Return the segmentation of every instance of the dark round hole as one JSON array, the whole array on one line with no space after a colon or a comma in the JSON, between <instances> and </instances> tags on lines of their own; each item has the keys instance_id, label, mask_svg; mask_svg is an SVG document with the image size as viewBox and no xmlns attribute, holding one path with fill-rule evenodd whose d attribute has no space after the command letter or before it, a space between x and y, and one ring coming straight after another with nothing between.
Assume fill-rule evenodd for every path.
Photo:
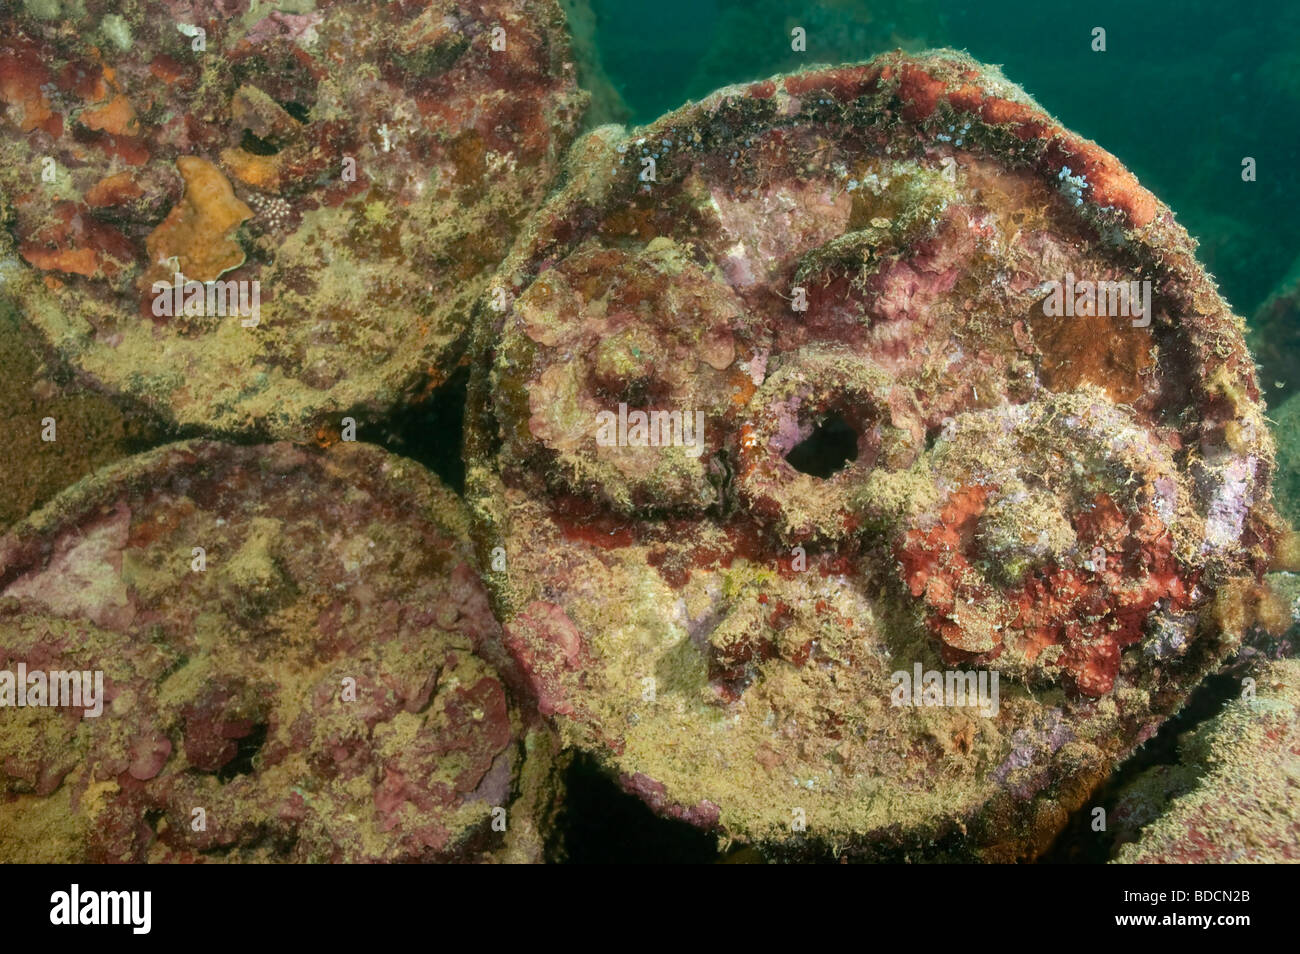
<instances>
[{"instance_id":1,"label":"dark round hole","mask_svg":"<svg viewBox=\"0 0 1300 954\"><path fill-rule=\"evenodd\" d=\"M251 130L245 129L240 144L240 148L255 155L266 156L274 155L280 151L279 147L269 141L255 135Z\"/></svg>"},{"instance_id":2,"label":"dark round hole","mask_svg":"<svg viewBox=\"0 0 1300 954\"><path fill-rule=\"evenodd\" d=\"M279 103L287 113L299 122L305 124L309 122L310 116L310 108L302 103L291 101Z\"/></svg>"},{"instance_id":3,"label":"dark round hole","mask_svg":"<svg viewBox=\"0 0 1300 954\"><path fill-rule=\"evenodd\" d=\"M858 435L839 413L831 412L817 422L811 434L790 451L785 460L797 471L821 479L827 479L856 459L858 452Z\"/></svg>"},{"instance_id":4,"label":"dark round hole","mask_svg":"<svg viewBox=\"0 0 1300 954\"><path fill-rule=\"evenodd\" d=\"M216 773L218 780L225 783L240 775L251 774L254 770L254 759L266 740L269 724L256 724L248 735L238 740L238 748L234 757Z\"/></svg>"}]
</instances>

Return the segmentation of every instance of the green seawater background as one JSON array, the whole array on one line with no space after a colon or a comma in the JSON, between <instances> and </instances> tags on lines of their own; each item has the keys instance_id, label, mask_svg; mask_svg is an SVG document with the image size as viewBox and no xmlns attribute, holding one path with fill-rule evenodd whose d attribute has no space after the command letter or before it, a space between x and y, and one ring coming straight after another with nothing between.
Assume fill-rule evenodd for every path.
<instances>
[{"instance_id":1,"label":"green seawater background","mask_svg":"<svg viewBox=\"0 0 1300 954\"><path fill-rule=\"evenodd\" d=\"M1284 280L1300 253L1300 5L1293 0L1195 0L1052 2L1045 0L993 0L983 3L924 0L824 0L818 3L771 0L587 0L595 54L622 102L596 101L605 118L639 124L722 86L824 63L856 62L892 49L959 48L986 63L996 64L1066 126L1110 150L1175 211L1178 219L1200 243L1199 255L1238 314L1249 315ZM791 51L791 30L798 25L807 31L807 52ZM1242 182L1242 158L1256 158L1257 181ZM1106 29L1106 52L1092 51L1093 27Z\"/></svg>"}]
</instances>

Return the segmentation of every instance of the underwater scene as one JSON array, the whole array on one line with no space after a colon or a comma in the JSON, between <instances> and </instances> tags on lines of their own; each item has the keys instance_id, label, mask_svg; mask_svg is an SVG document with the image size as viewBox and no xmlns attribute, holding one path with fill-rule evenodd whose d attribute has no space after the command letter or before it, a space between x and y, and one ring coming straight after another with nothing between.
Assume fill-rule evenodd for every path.
<instances>
[{"instance_id":1,"label":"underwater scene","mask_svg":"<svg viewBox=\"0 0 1300 954\"><path fill-rule=\"evenodd\" d=\"M1291 3L874 0L0 0L0 396L9 438L0 463L0 861L8 863L1286 863L1300 860L1300 6ZM50 922L78 924L76 883Z\"/></svg>"}]
</instances>

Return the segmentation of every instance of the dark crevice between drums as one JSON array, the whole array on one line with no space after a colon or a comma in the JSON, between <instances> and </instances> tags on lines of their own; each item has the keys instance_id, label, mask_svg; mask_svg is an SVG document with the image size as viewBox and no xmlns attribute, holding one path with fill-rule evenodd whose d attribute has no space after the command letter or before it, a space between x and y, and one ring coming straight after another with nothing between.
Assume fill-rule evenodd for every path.
<instances>
[{"instance_id":1,"label":"dark crevice between drums","mask_svg":"<svg viewBox=\"0 0 1300 954\"><path fill-rule=\"evenodd\" d=\"M1231 675L1218 674L1207 677L1191 695L1186 705L1131 757L1118 768L1087 802L1072 814L1065 828L1046 852L1038 858L1039 863L1104 863L1112 859L1122 844L1117 837L1121 826L1114 824L1114 811L1124 790L1142 773L1158 765L1175 765L1179 763L1177 742L1180 736L1219 714L1230 700L1241 695L1241 680ZM1094 809L1105 808L1107 831L1093 831Z\"/></svg>"},{"instance_id":2,"label":"dark crevice between drums","mask_svg":"<svg viewBox=\"0 0 1300 954\"><path fill-rule=\"evenodd\" d=\"M390 451L415 460L431 470L456 493L463 494L465 474L463 455L463 426L469 370L464 366L452 374L445 383L420 403L404 408L380 422L358 428L357 440L377 444Z\"/></svg>"},{"instance_id":3,"label":"dark crevice between drums","mask_svg":"<svg viewBox=\"0 0 1300 954\"><path fill-rule=\"evenodd\" d=\"M686 823L658 817L638 798L623 791L605 774L589 756L578 755L565 771L566 794L557 822L564 861L577 864L602 863L712 863L718 859L716 838Z\"/></svg>"},{"instance_id":4,"label":"dark crevice between drums","mask_svg":"<svg viewBox=\"0 0 1300 954\"><path fill-rule=\"evenodd\" d=\"M811 434L790 451L785 460L797 471L821 479L828 479L857 458L858 450L858 435L839 413L833 411L816 423Z\"/></svg>"}]
</instances>

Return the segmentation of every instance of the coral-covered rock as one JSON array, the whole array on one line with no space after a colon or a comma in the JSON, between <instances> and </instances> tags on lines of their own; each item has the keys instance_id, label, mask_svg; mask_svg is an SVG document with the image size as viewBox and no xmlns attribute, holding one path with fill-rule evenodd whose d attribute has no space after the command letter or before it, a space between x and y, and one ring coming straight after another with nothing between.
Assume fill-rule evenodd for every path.
<instances>
[{"instance_id":1,"label":"coral-covered rock","mask_svg":"<svg viewBox=\"0 0 1300 954\"><path fill-rule=\"evenodd\" d=\"M357 861L537 860L541 850L538 820L549 808L552 737L514 705L491 658L502 658L499 630L474 567L462 505L416 464L366 445L342 444L321 453L282 444L242 447L196 442L168 446L113 466L81 482L0 539L0 699L7 674L62 672L103 673L98 714L79 706L20 707L10 697L0 711L0 852L6 860L182 861L186 860Z\"/></svg>"},{"instance_id":2,"label":"coral-covered rock","mask_svg":"<svg viewBox=\"0 0 1300 954\"><path fill-rule=\"evenodd\" d=\"M1300 351L1300 259L1296 260L1286 276L1274 291L1255 312L1249 323L1249 341L1259 361L1261 383L1268 388L1272 404L1279 404L1300 391L1300 369L1294 356Z\"/></svg>"},{"instance_id":3,"label":"coral-covered rock","mask_svg":"<svg viewBox=\"0 0 1300 954\"><path fill-rule=\"evenodd\" d=\"M865 854L926 850L1011 859L1039 852L1115 761L1149 735L1241 638L1219 603L1227 584L1256 585L1270 562L1278 526L1269 502L1273 452L1240 322L1217 294L1172 214L1103 149L1066 131L1002 76L957 53L942 52L785 76L719 91L640 130L599 129L574 147L567 184L539 211L495 280L511 293L503 308L480 311L480 364L470 393L468 493L508 646L546 714L658 812L793 854L815 846Z\"/></svg>"},{"instance_id":4,"label":"coral-covered rock","mask_svg":"<svg viewBox=\"0 0 1300 954\"><path fill-rule=\"evenodd\" d=\"M379 414L443 381L464 355L469 312L528 212L542 200L579 122L586 95L576 89L561 13L553 0L418 0L411 2L320 0L290 12L247 0L163 0L129 5L87 0L71 22L37 15L32 4L10 4L0 17L0 222L0 289L77 369L109 388L141 398L178 423L223 432L248 431L304 441L345 412Z\"/></svg>"},{"instance_id":5,"label":"coral-covered rock","mask_svg":"<svg viewBox=\"0 0 1300 954\"><path fill-rule=\"evenodd\" d=\"M1249 691L1229 702L1221 714L1179 739L1181 765L1157 767L1144 775L1122 796L1116 812L1120 821L1144 822L1138 841L1122 845L1115 860L1122 863L1186 864L1191 863L1300 863L1300 660L1289 659L1262 665L1250 674Z\"/></svg>"},{"instance_id":6,"label":"coral-covered rock","mask_svg":"<svg viewBox=\"0 0 1300 954\"><path fill-rule=\"evenodd\" d=\"M1275 431L1278 451L1277 474L1274 488L1278 510L1293 526L1300 527L1300 393L1270 412L1276 422Z\"/></svg>"}]
</instances>

